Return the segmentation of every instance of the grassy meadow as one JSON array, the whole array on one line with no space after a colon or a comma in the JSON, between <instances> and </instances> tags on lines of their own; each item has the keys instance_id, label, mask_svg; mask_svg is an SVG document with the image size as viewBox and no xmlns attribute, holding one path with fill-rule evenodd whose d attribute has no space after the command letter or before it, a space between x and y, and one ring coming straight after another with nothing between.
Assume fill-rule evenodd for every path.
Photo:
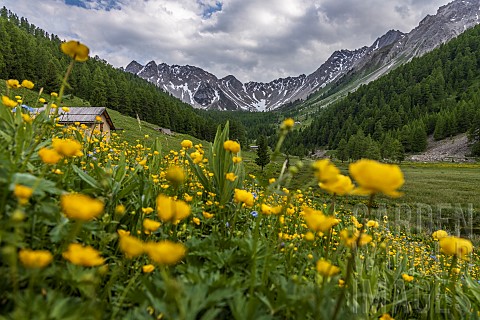
<instances>
[{"instance_id":1,"label":"grassy meadow","mask_svg":"<svg viewBox=\"0 0 480 320\"><path fill-rule=\"evenodd\" d=\"M219 127L214 141L210 143L179 134L171 137L160 134L153 125L108 110L116 126L125 130L108 137L81 124L67 127L58 124L57 108L65 107L63 92L74 64L86 59L82 45L75 42L62 45L62 50L73 59L58 93L46 95L47 109L35 117L16 107L18 103L35 104L39 98L32 82L11 79L1 88L0 133L0 319L346 319L477 319L480 315L480 262L475 229L458 228L451 211L447 219L438 216L438 204L472 204L472 216L478 211L478 165L416 164L391 165L363 159L351 164L332 163L327 159L315 161L291 157L289 168L283 167L284 157L275 150L275 159L262 171L254 163L255 154L229 139L229 125ZM286 118L278 130L279 146L292 129L294 121ZM416 211L414 206L420 203L426 213Z\"/></svg>"}]
</instances>

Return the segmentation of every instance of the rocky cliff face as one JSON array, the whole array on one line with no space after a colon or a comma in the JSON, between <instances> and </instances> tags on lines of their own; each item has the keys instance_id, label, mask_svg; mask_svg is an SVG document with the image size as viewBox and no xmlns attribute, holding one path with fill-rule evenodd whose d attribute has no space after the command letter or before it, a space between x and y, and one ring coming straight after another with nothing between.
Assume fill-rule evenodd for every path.
<instances>
[{"instance_id":1,"label":"rocky cliff face","mask_svg":"<svg viewBox=\"0 0 480 320\"><path fill-rule=\"evenodd\" d=\"M456 0L444 6L440 7L435 15L428 15L420 22L418 26L406 34L396 31L390 31L380 39L386 43L377 49L371 51L361 59L357 61L349 72L364 76L363 83L367 83L390 71L395 67L411 60L412 58L420 56L432 50L462 33L466 30L480 23L480 0L476 0L464 1Z\"/></svg>"},{"instance_id":2,"label":"rocky cliff face","mask_svg":"<svg viewBox=\"0 0 480 320\"><path fill-rule=\"evenodd\" d=\"M133 73L155 84L159 87L192 106L205 109L228 110L267 111L276 109L289 102L306 99L310 94L328 85L337 81L345 75L357 74L361 80L361 84L369 82L390 71L394 67L406 62L414 57L422 55L479 23L480 7L480 0L461 1L457 0L447 5L440 7L435 15L425 17L416 28L406 34L396 30L391 30L379 38L370 46L366 46L353 51L347 50L335 51L319 68L309 75L301 75L294 77L280 78L267 83L255 82L242 83L232 75L219 79L214 75L198 67L188 66L168 65L164 63L157 65L153 60L144 66L133 60L124 70Z\"/></svg>"}]
</instances>

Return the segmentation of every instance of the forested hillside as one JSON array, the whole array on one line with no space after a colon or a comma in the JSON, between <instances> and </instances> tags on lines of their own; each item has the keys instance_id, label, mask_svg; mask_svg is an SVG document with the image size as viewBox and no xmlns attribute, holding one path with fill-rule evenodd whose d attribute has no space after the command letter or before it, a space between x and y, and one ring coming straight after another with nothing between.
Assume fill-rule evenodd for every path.
<instances>
[{"instance_id":1,"label":"forested hillside","mask_svg":"<svg viewBox=\"0 0 480 320\"><path fill-rule=\"evenodd\" d=\"M93 105L112 108L126 115L136 117L137 113L142 120L146 120L159 126L170 128L175 131L189 134L204 139L211 140L215 134L216 124L210 120L205 119L197 114L192 107L163 92L153 85L138 77L115 68L97 56L84 63L76 65L70 78L68 92L88 101ZM0 11L0 79L27 79L33 81L38 88L43 87L46 92L58 91L60 83L69 63L68 57L62 54L59 48L61 41L58 36L50 34L30 23L24 18L20 18L4 7Z\"/></svg>"},{"instance_id":2,"label":"forested hillside","mask_svg":"<svg viewBox=\"0 0 480 320\"><path fill-rule=\"evenodd\" d=\"M390 73L367 85L361 86L358 90L332 105L318 111L312 124L302 132L291 136L285 144L285 149L297 147L302 144L310 150L318 147L339 148L339 158L344 159L350 158L354 159L367 156L373 158L398 158L404 152L417 152L425 150L427 136L432 134L437 140L468 131L473 140L477 142L472 151L480 155L479 137L480 119L480 26L468 31L421 58L417 58Z\"/></svg>"},{"instance_id":3,"label":"forested hillside","mask_svg":"<svg viewBox=\"0 0 480 320\"><path fill-rule=\"evenodd\" d=\"M285 114L277 111L269 112L258 112L236 111L212 111L198 110L197 108L196 112L207 119L217 123L224 123L228 120L230 124L230 135L240 142L242 145L251 144L255 144L258 137L262 135L265 136L272 137L272 141L277 138L277 134L278 126L285 117Z\"/></svg>"}]
</instances>

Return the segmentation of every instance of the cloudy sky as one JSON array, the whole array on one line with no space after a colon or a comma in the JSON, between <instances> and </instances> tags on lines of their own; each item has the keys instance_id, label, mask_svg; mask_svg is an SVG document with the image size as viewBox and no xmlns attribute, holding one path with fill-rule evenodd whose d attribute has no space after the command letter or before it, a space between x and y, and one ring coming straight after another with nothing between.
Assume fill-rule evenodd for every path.
<instances>
[{"instance_id":1,"label":"cloudy sky","mask_svg":"<svg viewBox=\"0 0 480 320\"><path fill-rule=\"evenodd\" d=\"M279 77L296 76L303 73L308 74L316 70L335 50L354 49L371 44L390 29L397 29L406 33L418 24L426 14L435 14L439 6L447 4L450 0L0 0L0 4L50 33L57 34L60 38L79 40L90 47L92 55L97 55L117 67L124 67L133 59L144 65L153 59L158 63L199 66L220 78L232 73L241 81L270 81Z\"/></svg>"}]
</instances>

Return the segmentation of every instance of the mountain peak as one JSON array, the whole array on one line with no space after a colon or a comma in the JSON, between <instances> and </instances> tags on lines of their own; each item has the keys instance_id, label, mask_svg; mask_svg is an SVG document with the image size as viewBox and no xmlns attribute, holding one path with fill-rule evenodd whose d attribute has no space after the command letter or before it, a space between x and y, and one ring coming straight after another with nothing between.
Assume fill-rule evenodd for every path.
<instances>
[{"instance_id":1,"label":"mountain peak","mask_svg":"<svg viewBox=\"0 0 480 320\"><path fill-rule=\"evenodd\" d=\"M136 74L144 67L141 64L134 60L128 64L125 69L126 72L128 72Z\"/></svg>"},{"instance_id":2,"label":"mountain peak","mask_svg":"<svg viewBox=\"0 0 480 320\"><path fill-rule=\"evenodd\" d=\"M396 42L404 36L405 36L405 34L398 30L391 29L386 33L380 37L376 39L374 43L369 47L373 50L377 50L390 45Z\"/></svg>"},{"instance_id":3,"label":"mountain peak","mask_svg":"<svg viewBox=\"0 0 480 320\"><path fill-rule=\"evenodd\" d=\"M295 77L289 76L273 80L267 83L249 82L244 84L232 75L219 79L214 75L198 67L161 64L157 66L156 62L150 61L145 67L134 60L126 67L126 71L136 74L175 96L197 108L224 110L274 110L292 101L304 100L313 93L331 84L348 84L349 75L357 74L358 83L364 84L377 78L414 57L422 55L458 35L467 29L479 23L480 0L472 0L466 1L457 0L439 8L436 15L427 15L416 28L407 33L392 29L376 39L370 47L365 46L354 50L341 49L336 51L316 70L307 76L303 74Z\"/></svg>"}]
</instances>

